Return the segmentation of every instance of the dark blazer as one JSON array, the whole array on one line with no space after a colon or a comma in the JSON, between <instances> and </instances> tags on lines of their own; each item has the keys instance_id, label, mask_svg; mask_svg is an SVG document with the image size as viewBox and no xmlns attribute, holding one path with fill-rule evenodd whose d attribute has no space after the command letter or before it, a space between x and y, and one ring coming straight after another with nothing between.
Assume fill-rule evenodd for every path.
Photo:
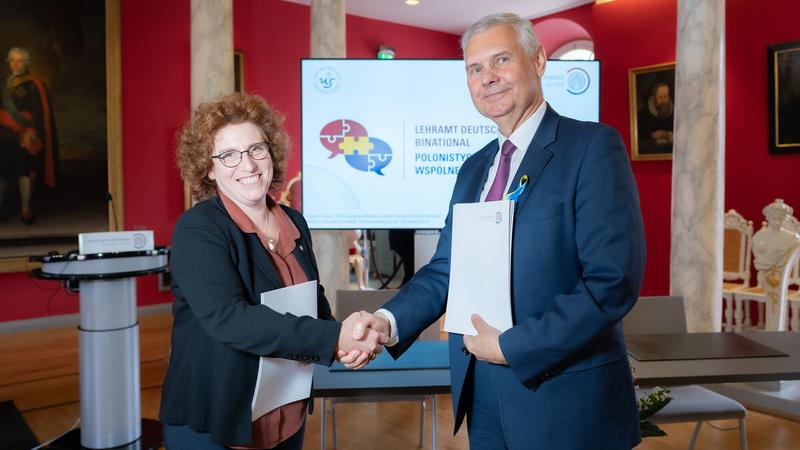
<instances>
[{"instance_id":1,"label":"dark blazer","mask_svg":"<svg viewBox=\"0 0 800 450\"><path fill-rule=\"evenodd\" d=\"M284 286L256 233L243 233L232 220L217 196L197 204L179 218L173 236L170 267L174 294L172 344L169 365L162 392L160 417L163 422L176 425L189 424L195 431L210 432L212 441L224 445L251 442L251 404L260 356L283 358L331 365L341 325L332 320L330 306L320 285L318 299L318 319L280 314L260 304L260 293ZM310 281L319 278L306 222L297 211L283 207L301 233L293 253Z\"/></svg>"},{"instance_id":2,"label":"dark blazer","mask_svg":"<svg viewBox=\"0 0 800 450\"><path fill-rule=\"evenodd\" d=\"M638 298L645 262L644 234L637 191L624 145L618 133L610 127L561 117L549 106L511 185L514 189L523 175L530 177L527 187L516 203L513 235L511 296L514 326L500 336L500 346L508 362L497 384L505 431L513 448L530 448L530 441L546 449L631 448L640 441L635 401L620 322ZM410 345L418 334L445 312L450 265L452 204L477 202L498 148L496 139L466 161L459 172L450 203L450 211L432 259L385 307L396 316L400 344L386 349L396 357ZM457 431L472 398L468 393L474 359L464 348L462 335L450 334L449 347L453 405Z\"/></svg>"}]
</instances>

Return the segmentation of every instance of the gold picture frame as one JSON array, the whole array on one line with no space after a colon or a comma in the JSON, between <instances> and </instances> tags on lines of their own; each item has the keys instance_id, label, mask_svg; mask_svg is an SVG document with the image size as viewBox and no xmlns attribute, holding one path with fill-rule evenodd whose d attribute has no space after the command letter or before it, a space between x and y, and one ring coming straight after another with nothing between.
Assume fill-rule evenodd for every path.
<instances>
[{"instance_id":1,"label":"gold picture frame","mask_svg":"<svg viewBox=\"0 0 800 450\"><path fill-rule=\"evenodd\" d=\"M800 153L800 88L800 40L768 46L769 95L769 153L776 154Z\"/></svg>"},{"instance_id":2,"label":"gold picture frame","mask_svg":"<svg viewBox=\"0 0 800 450\"><path fill-rule=\"evenodd\" d=\"M666 63L635 68L629 70L629 102L631 137L631 160L671 160L673 148L672 134L674 127L674 99L675 77L675 62Z\"/></svg>"},{"instance_id":3,"label":"gold picture frame","mask_svg":"<svg viewBox=\"0 0 800 450\"><path fill-rule=\"evenodd\" d=\"M120 36L120 0L104 0L101 4L104 9L104 29L100 36L104 38L105 56L106 161L107 167L107 190L113 200L104 207L107 211L107 230L112 231L121 229L124 222L124 210L122 160L122 121L121 98L121 59ZM30 262L27 246L15 247L14 238L5 238L5 246L13 255L0 257L0 273L21 272L29 271L39 266L39 264ZM78 247L76 234L74 244L58 243L48 250L66 250L65 246L72 248ZM61 7L70 5L54 0L54 6ZM102 196L98 194L99 201L105 201ZM19 248L20 255L16 255L15 248ZM9 11L4 11L7 18ZM2 49L3 53L9 49Z\"/></svg>"},{"instance_id":4,"label":"gold picture frame","mask_svg":"<svg viewBox=\"0 0 800 450\"><path fill-rule=\"evenodd\" d=\"M244 77L244 55L243 51L239 50L234 50L234 92L240 93L245 92Z\"/></svg>"}]
</instances>

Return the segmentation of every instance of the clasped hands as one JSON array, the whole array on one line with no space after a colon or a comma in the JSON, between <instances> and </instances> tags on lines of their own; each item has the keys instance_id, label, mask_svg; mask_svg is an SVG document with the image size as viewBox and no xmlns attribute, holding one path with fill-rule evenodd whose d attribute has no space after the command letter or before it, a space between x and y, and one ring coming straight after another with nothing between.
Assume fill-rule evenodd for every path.
<instances>
[{"instance_id":1,"label":"clasped hands","mask_svg":"<svg viewBox=\"0 0 800 450\"><path fill-rule=\"evenodd\" d=\"M380 313L370 314L364 311L360 311L349 316L342 324L336 354L337 360L347 367L353 369L362 368L372 360L382 351L382 345L388 344L391 333L390 324L387 318ZM508 364L499 343L500 331L486 323L480 315L472 314L471 321L478 333L475 337L467 335L463 336L465 348L478 359L484 361L496 364Z\"/></svg>"},{"instance_id":2,"label":"clasped hands","mask_svg":"<svg viewBox=\"0 0 800 450\"><path fill-rule=\"evenodd\" d=\"M355 369L360 369L376 357L383 349L383 345L388 343L390 338L390 325L388 319L381 314L371 314L364 311L360 311L352 314L342 322L342 325L336 351L336 359L348 368Z\"/></svg>"}]
</instances>

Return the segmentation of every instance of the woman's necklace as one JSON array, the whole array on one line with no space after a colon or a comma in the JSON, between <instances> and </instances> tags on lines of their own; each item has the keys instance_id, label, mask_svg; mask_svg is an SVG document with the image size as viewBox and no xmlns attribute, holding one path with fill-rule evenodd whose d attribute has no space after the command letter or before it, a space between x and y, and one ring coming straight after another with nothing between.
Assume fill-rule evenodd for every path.
<instances>
[{"instance_id":1,"label":"woman's necklace","mask_svg":"<svg viewBox=\"0 0 800 450\"><path fill-rule=\"evenodd\" d=\"M269 231L270 219L271 215L272 215L271 211L268 210L267 221L267 227L266 231L267 239L267 246L270 252L274 252L275 250L276 243L276 239L270 237Z\"/></svg>"}]
</instances>

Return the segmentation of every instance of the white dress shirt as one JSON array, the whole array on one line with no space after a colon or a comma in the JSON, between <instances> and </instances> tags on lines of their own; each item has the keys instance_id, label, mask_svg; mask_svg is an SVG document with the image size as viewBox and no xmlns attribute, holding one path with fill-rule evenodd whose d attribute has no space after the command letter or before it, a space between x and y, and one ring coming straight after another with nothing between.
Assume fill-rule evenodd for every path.
<instances>
[{"instance_id":1,"label":"white dress shirt","mask_svg":"<svg viewBox=\"0 0 800 450\"><path fill-rule=\"evenodd\" d=\"M517 149L513 152L510 163L509 178L503 192L508 192L511 184L512 183L530 144L543 118L546 107L546 103L542 102L532 115L528 118L507 138L500 133L498 127L498 148L501 149L506 140L510 140L514 144ZM501 152L498 151L489 170L487 178L480 196L480 201L483 202L488 194L497 172L498 165L501 157Z\"/></svg>"}]
</instances>

